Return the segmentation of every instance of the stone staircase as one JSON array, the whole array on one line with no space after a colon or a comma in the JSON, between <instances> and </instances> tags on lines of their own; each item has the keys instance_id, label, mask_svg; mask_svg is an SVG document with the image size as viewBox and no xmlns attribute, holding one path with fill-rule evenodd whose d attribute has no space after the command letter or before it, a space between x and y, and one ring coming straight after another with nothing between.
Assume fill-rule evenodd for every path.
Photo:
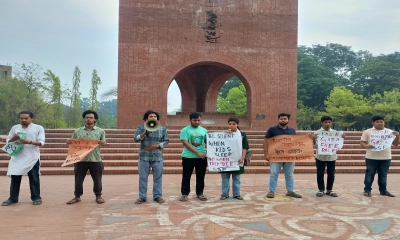
<instances>
[{"instance_id":1,"label":"stone staircase","mask_svg":"<svg viewBox=\"0 0 400 240\"><path fill-rule=\"evenodd\" d=\"M102 148L101 153L105 167L104 174L137 174L137 170L139 147L139 143L133 143L133 137L136 130L120 129L107 129L106 134L108 145ZM67 139L71 137L73 130L69 129L46 129L46 145L41 150L41 173L44 175L56 175L73 174L73 166L60 167L66 157L68 149L65 143ZM364 158L365 150L360 148L359 141L362 132L346 132L345 147L338 152L339 156L336 169L336 173L364 173L365 169ZM169 129L168 132L170 139L170 143L164 150L164 173L169 174L176 174L181 173L181 157L182 145L179 139L180 129ZM262 147L265 132L246 130L246 133L249 139L249 144L253 153L251 165L245 168L247 173L269 173L268 163L265 161ZM392 165L390 169L390 173L400 173L400 148L396 147L392 149ZM295 173L316 173L315 162L302 162L296 164ZM0 175L6 175L8 163L10 157L1 150L0 157ZM5 136L0 136L0 148L5 144ZM300 134L307 132L298 132Z\"/></svg>"}]
</instances>

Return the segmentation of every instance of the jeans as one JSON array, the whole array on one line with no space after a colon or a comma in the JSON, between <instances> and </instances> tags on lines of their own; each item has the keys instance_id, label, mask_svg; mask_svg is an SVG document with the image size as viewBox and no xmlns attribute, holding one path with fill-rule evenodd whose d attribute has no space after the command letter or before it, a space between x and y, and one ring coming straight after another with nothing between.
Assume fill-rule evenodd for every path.
<instances>
[{"instance_id":1,"label":"jeans","mask_svg":"<svg viewBox=\"0 0 400 240\"><path fill-rule=\"evenodd\" d=\"M104 166L102 162L77 162L79 163L75 163L74 167L75 179L75 189L74 194L76 198L80 198L81 195L83 195L83 183L86 176L88 169L90 172L90 174L93 180L94 185L93 186L93 191L96 196L101 196L102 194L102 175L104 168Z\"/></svg>"},{"instance_id":2,"label":"jeans","mask_svg":"<svg viewBox=\"0 0 400 240\"><path fill-rule=\"evenodd\" d=\"M240 185L241 183L240 178L240 174L231 173L227 172L223 172L221 173L222 183L222 196L224 196L229 197L230 183L230 177L232 174L232 185L233 197L240 196Z\"/></svg>"},{"instance_id":3,"label":"jeans","mask_svg":"<svg viewBox=\"0 0 400 240\"><path fill-rule=\"evenodd\" d=\"M40 161L38 160L31 170L28 173L30 190L31 194L31 200L34 201L41 201L40 190L40 180L39 175ZM13 202L18 202L19 198L20 186L22 178L22 176L20 175L11 175L10 194L9 200Z\"/></svg>"},{"instance_id":4,"label":"jeans","mask_svg":"<svg viewBox=\"0 0 400 240\"><path fill-rule=\"evenodd\" d=\"M144 200L147 201L147 193L148 181L148 177L150 173L150 168L152 169L153 177L153 200L155 200L161 197L162 195L162 187L163 165L163 161L146 161L139 159L138 167L139 177L139 198Z\"/></svg>"},{"instance_id":5,"label":"jeans","mask_svg":"<svg viewBox=\"0 0 400 240\"><path fill-rule=\"evenodd\" d=\"M196 195L203 195L203 192L205 184L204 180L207 166L207 159L195 158L186 158L182 157L182 162L183 170L182 174L181 193L183 195L189 195L190 191L190 181L192 173L194 168L196 169Z\"/></svg>"},{"instance_id":6,"label":"jeans","mask_svg":"<svg viewBox=\"0 0 400 240\"><path fill-rule=\"evenodd\" d=\"M270 165L270 174L269 191L274 192L276 191L276 188L278 180L278 176L280 172L280 170L283 166L284 175L285 175L286 188L288 192L293 192L294 188L294 177L293 175L295 164L294 162L271 162Z\"/></svg>"},{"instance_id":7,"label":"jeans","mask_svg":"<svg viewBox=\"0 0 400 240\"><path fill-rule=\"evenodd\" d=\"M374 180L375 173L379 174L378 175L378 181L379 191L384 194L387 190L387 175L389 168L391 164L391 160L375 160L366 158L366 169L364 183L365 185L364 192L371 192L372 188L372 184Z\"/></svg>"},{"instance_id":8,"label":"jeans","mask_svg":"<svg viewBox=\"0 0 400 240\"><path fill-rule=\"evenodd\" d=\"M325 165L327 169L327 181L326 190L330 191L332 190L335 177L335 167L336 161L323 161L316 159L317 177L317 182L319 191L324 191L325 189L324 179Z\"/></svg>"}]
</instances>

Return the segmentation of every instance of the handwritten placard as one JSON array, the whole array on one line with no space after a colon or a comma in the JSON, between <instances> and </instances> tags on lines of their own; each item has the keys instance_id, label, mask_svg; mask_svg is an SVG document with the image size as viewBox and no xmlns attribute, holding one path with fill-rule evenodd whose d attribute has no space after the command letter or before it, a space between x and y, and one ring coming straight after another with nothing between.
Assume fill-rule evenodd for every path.
<instances>
[{"instance_id":1,"label":"handwritten placard","mask_svg":"<svg viewBox=\"0 0 400 240\"><path fill-rule=\"evenodd\" d=\"M1 148L1 149L9 154L11 154L18 148L19 142L15 142L17 141L13 142L9 142Z\"/></svg>"},{"instance_id":2,"label":"handwritten placard","mask_svg":"<svg viewBox=\"0 0 400 240\"><path fill-rule=\"evenodd\" d=\"M212 133L207 133L207 155L208 167L209 171L215 171L219 172L239 170L238 160L241 158L242 151L241 142L236 139L234 134L227 133L221 132L216 132Z\"/></svg>"},{"instance_id":3,"label":"handwritten placard","mask_svg":"<svg viewBox=\"0 0 400 240\"><path fill-rule=\"evenodd\" d=\"M332 155L336 153L337 151L343 147L344 141L341 132L333 131L331 132L321 132L318 136L317 140L318 150L318 154L325 155Z\"/></svg>"},{"instance_id":4,"label":"handwritten placard","mask_svg":"<svg viewBox=\"0 0 400 240\"><path fill-rule=\"evenodd\" d=\"M79 139L71 139L72 143L70 144L69 145L68 154L66 159L62 165L62 167L79 162L88 154L95 148L100 144L98 144L99 140Z\"/></svg>"},{"instance_id":5,"label":"handwritten placard","mask_svg":"<svg viewBox=\"0 0 400 240\"><path fill-rule=\"evenodd\" d=\"M370 139L369 140L369 144L374 146L374 148L370 150L372 151L381 151L390 147L392 147L391 146L393 142L396 137L393 132L392 130L388 129L383 129L385 130L371 131Z\"/></svg>"},{"instance_id":6,"label":"handwritten placard","mask_svg":"<svg viewBox=\"0 0 400 240\"><path fill-rule=\"evenodd\" d=\"M313 161L315 160L314 155L313 144L312 140L309 135L303 134L299 135L281 135L274 137L266 139L268 146L269 162L292 162Z\"/></svg>"}]
</instances>

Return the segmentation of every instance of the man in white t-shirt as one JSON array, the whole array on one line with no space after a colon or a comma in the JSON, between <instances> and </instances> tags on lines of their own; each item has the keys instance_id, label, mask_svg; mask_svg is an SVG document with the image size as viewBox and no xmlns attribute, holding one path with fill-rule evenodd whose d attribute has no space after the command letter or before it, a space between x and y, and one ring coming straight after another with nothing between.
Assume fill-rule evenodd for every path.
<instances>
[{"instance_id":1,"label":"man in white t-shirt","mask_svg":"<svg viewBox=\"0 0 400 240\"><path fill-rule=\"evenodd\" d=\"M371 134L379 135L379 131L387 130L395 135L392 145L397 146L399 143L399 133L391 130L384 127L384 117L380 116L373 116L372 119L373 128L368 129L363 132L360 143L362 147L367 148L366 155L366 170L364 182L365 185L364 190L364 196L371 197L372 183L373 183L375 174L378 173L378 183L380 194L385 196L396 197L387 190L387 175L391 162L391 146L379 151L376 150L373 142L371 142Z\"/></svg>"}]
</instances>

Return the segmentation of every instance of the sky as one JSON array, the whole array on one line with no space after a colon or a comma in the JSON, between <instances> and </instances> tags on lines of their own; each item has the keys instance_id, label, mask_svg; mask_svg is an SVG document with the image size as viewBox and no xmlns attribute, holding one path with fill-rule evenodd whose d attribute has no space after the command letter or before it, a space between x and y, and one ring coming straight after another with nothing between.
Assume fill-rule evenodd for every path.
<instances>
[{"instance_id":1,"label":"sky","mask_svg":"<svg viewBox=\"0 0 400 240\"><path fill-rule=\"evenodd\" d=\"M0 44L0 65L10 65L35 63L43 67L45 71L49 69L60 77L61 81L71 87L73 73L75 66L79 66L81 73L81 93L86 98L89 94L92 70L96 69L102 81L99 91L100 94L117 85L118 61L118 16L119 0L0 0L0 21L1 25ZM298 44L310 46L314 44L338 43L347 46L351 46L353 50L367 50L375 55L391 53L395 51L400 51L400 0L299 0L299 31ZM179 90L176 84L171 84L168 94L168 112L180 107L180 99L172 96L180 96Z\"/></svg>"}]
</instances>

